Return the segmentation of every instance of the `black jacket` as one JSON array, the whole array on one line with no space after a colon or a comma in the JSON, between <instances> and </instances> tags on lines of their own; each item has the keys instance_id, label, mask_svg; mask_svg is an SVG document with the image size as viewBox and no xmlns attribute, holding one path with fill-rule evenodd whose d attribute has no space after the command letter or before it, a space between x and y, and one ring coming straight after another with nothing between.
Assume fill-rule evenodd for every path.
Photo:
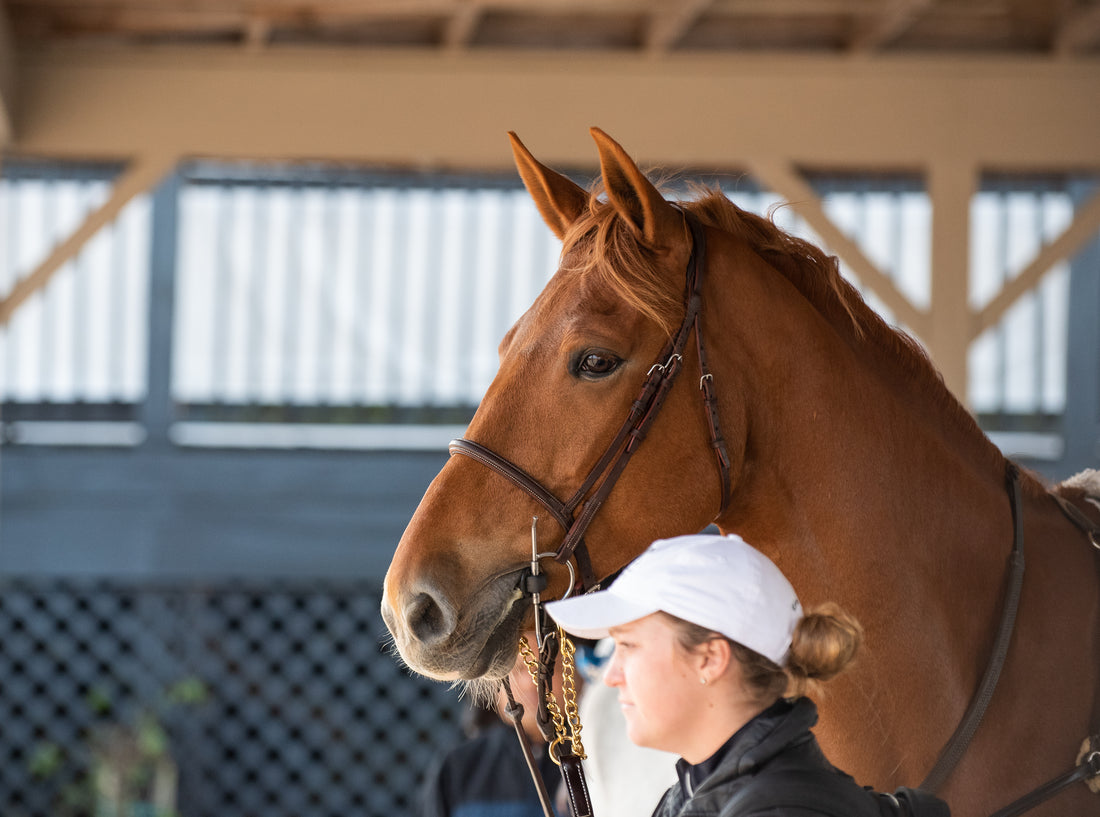
<instances>
[{"instance_id":1,"label":"black jacket","mask_svg":"<svg viewBox=\"0 0 1100 817\"><path fill-rule=\"evenodd\" d=\"M693 768L682 761L678 765L681 781L666 792L653 817L746 817L750 815L777 817L808 817L815 814L830 817L882 817L886 815L918 815L922 817L948 817L949 811L943 802L925 793L901 789L894 795L879 794L859 786L853 778L829 764L810 729L817 721L817 708L807 697L791 701L781 700L745 724L711 759Z\"/></svg>"},{"instance_id":2,"label":"black jacket","mask_svg":"<svg viewBox=\"0 0 1100 817\"><path fill-rule=\"evenodd\" d=\"M421 791L419 817L544 817L540 801L513 728L497 722L485 729L481 734L438 757L428 770ZM556 766L550 759L544 743L534 747L544 781L553 789L554 782L561 779Z\"/></svg>"}]
</instances>

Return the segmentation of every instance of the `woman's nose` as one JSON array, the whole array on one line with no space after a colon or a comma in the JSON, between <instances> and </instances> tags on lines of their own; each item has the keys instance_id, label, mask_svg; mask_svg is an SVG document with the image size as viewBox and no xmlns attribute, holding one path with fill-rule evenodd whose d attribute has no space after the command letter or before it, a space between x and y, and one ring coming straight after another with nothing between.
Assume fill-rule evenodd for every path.
<instances>
[{"instance_id":1,"label":"woman's nose","mask_svg":"<svg viewBox=\"0 0 1100 817\"><path fill-rule=\"evenodd\" d=\"M617 652L613 652L608 662L603 678L604 684L613 688L621 685L623 681L623 677L617 656Z\"/></svg>"}]
</instances>

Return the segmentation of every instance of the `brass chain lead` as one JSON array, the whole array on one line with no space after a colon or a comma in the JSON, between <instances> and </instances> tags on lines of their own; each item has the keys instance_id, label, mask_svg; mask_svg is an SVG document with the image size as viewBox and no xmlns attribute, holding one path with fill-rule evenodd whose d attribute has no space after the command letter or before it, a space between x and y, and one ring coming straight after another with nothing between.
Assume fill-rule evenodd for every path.
<instances>
[{"instance_id":1,"label":"brass chain lead","mask_svg":"<svg viewBox=\"0 0 1100 817\"><path fill-rule=\"evenodd\" d=\"M562 682L565 716L561 711L548 684L545 694L546 705L554 725L555 737L549 748L550 758L559 766L560 761L554 751L555 747L568 741L572 746L574 754L583 759L587 757L584 751L580 736L582 726L580 721L575 680L575 646L559 627L558 632L561 649L563 676ZM538 660L534 654L525 636L521 636L519 643L520 653L534 684L538 687Z\"/></svg>"},{"instance_id":2,"label":"brass chain lead","mask_svg":"<svg viewBox=\"0 0 1100 817\"><path fill-rule=\"evenodd\" d=\"M559 627L563 672L563 698L570 731L570 741L573 747L573 753L582 759L587 759L581 740L582 725L580 720L575 681L575 646Z\"/></svg>"}]
</instances>

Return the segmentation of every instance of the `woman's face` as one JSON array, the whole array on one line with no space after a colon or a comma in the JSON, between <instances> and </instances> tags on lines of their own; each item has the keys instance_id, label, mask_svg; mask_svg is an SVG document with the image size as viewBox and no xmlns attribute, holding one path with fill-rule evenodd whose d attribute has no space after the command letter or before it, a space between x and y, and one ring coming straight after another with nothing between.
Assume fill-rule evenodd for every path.
<instances>
[{"instance_id":1,"label":"woman's face","mask_svg":"<svg viewBox=\"0 0 1100 817\"><path fill-rule=\"evenodd\" d=\"M703 660L701 655L687 650L678 643L673 625L661 614L653 614L609 631L615 643L615 649L606 671L604 681L608 686L618 688L620 705L626 720L628 737L637 745L685 755L685 737L694 734L707 712L700 693Z\"/></svg>"}]
</instances>

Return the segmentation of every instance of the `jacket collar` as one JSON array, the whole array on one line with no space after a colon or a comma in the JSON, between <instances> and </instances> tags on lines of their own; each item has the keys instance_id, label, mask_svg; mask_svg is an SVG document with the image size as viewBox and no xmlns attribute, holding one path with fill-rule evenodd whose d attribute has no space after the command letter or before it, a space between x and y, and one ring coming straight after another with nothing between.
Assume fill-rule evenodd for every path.
<instances>
[{"instance_id":1,"label":"jacket collar","mask_svg":"<svg viewBox=\"0 0 1100 817\"><path fill-rule=\"evenodd\" d=\"M676 765L682 793L685 798L690 798L702 788L708 788L730 778L751 772L790 745L804 741L812 737L809 730L818 720L816 705L809 699L804 697L792 700L781 699L749 721L730 737L712 756L698 764L690 764L681 758Z\"/></svg>"}]
</instances>

